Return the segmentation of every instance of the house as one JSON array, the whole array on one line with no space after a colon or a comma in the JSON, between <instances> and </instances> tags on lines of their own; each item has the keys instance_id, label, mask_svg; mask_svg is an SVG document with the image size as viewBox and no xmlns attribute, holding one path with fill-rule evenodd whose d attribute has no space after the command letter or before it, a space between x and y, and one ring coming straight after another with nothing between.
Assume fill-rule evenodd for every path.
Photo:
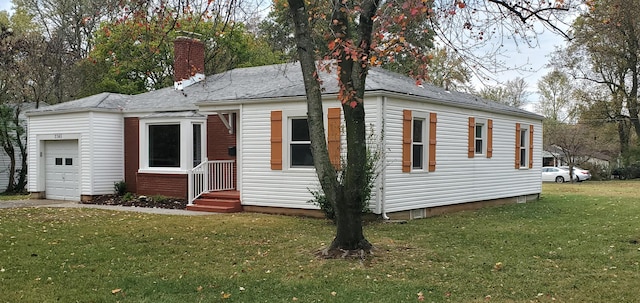
<instances>
[{"instance_id":1,"label":"house","mask_svg":"<svg viewBox=\"0 0 640 303\"><path fill-rule=\"evenodd\" d=\"M318 184L310 159L304 88L299 64L286 64L236 69L204 78L202 58L204 49L200 41L180 38L176 41L175 86L133 96L105 93L29 112L29 191L41 197L72 200L87 200L94 196L113 193L113 183L124 180L129 191L140 194L188 197L191 208L206 208L205 201L197 198L204 193L211 192L235 194L245 211L303 214L318 214L317 207L307 202L312 197L308 189L316 189ZM450 209L472 208L488 204L523 202L537 198L541 192L542 116L475 97L427 85L417 87L413 79L378 68L369 70L365 97L366 121L384 153L382 168L370 204L373 213L398 218L419 218ZM325 115L330 156L337 162L345 146L337 82L334 76L322 73Z\"/></svg>"}]
</instances>

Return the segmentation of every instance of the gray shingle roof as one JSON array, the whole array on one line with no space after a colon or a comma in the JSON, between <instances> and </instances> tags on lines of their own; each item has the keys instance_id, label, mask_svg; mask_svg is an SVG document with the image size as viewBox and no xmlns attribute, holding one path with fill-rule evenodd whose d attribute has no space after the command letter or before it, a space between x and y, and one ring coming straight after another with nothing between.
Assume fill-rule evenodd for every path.
<instances>
[{"instance_id":1,"label":"gray shingle roof","mask_svg":"<svg viewBox=\"0 0 640 303\"><path fill-rule=\"evenodd\" d=\"M196 111L198 103L220 103L241 101L246 102L277 98L304 96L305 91L299 63L283 64L234 69L226 72L209 76L203 81L187 87L182 91L169 87L132 96L110 93L104 93L31 111L36 112L78 111L95 109L114 110L130 112L177 111ZM524 110L489 101L466 93L452 92L427 84L418 87L411 78L379 68L371 68L366 81L366 91L371 92L386 92L419 97L423 97L425 102L433 102L497 112L502 112L539 118L543 117ZM335 75L324 72L320 72L325 95L338 93L338 84Z\"/></svg>"}]
</instances>

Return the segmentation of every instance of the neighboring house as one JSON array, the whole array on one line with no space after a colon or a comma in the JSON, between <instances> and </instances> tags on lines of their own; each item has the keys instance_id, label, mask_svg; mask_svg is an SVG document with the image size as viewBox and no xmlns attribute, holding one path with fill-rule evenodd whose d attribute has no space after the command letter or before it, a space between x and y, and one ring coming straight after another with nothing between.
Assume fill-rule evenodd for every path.
<instances>
[{"instance_id":1,"label":"neighboring house","mask_svg":"<svg viewBox=\"0 0 640 303\"><path fill-rule=\"evenodd\" d=\"M564 156L563 156L559 153L555 151L543 150L543 166L551 166L555 167L568 164L564 160Z\"/></svg>"},{"instance_id":2,"label":"neighboring house","mask_svg":"<svg viewBox=\"0 0 640 303\"><path fill-rule=\"evenodd\" d=\"M0 147L0 193L5 191L9 183L10 166L10 158L4 150ZM15 159L16 163L16 169L19 170L21 169L21 160L22 158L19 151L16 147ZM19 178L18 177L18 172L15 173L15 179Z\"/></svg>"},{"instance_id":3,"label":"neighboring house","mask_svg":"<svg viewBox=\"0 0 640 303\"><path fill-rule=\"evenodd\" d=\"M196 41L180 39L176 42L176 86L133 96L105 93L29 112L29 190L46 198L77 200L113 193L113 183L124 179L129 191L147 195L162 195L189 198L191 208L198 209L200 192L216 191L236 193L245 211L318 214L317 207L307 202L312 196L308 189L318 189L318 184L311 160L307 125L305 92L299 64L286 64L237 69L204 78L201 60L184 60L181 54L188 54L188 58L203 57L203 46ZM399 218L419 218L443 211L441 207L472 208L487 204L522 202L537 198L541 191L542 117L526 111L485 100L466 94L446 91L432 86L417 86L412 79L378 68L369 70L365 98L366 120L384 152L382 171L377 181L370 207L374 213ZM325 122L331 159L337 164L345 148L337 81L333 75L321 73L324 88Z\"/></svg>"},{"instance_id":4,"label":"neighboring house","mask_svg":"<svg viewBox=\"0 0 640 303\"><path fill-rule=\"evenodd\" d=\"M562 148L555 145L551 145L546 148L543 152L543 166L565 166L569 164L568 158L566 160L565 154ZM579 156L575 157L574 162L575 166L583 165L584 163L588 163L591 165L596 165L607 169L610 165L611 157L603 153L599 152L595 152L590 154L589 156Z\"/></svg>"}]
</instances>

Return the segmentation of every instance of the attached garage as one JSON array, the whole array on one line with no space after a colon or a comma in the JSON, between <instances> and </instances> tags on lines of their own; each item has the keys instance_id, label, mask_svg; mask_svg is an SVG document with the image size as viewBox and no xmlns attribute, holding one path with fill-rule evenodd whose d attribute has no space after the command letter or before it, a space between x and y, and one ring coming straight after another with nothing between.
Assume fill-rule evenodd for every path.
<instances>
[{"instance_id":1,"label":"attached garage","mask_svg":"<svg viewBox=\"0 0 640 303\"><path fill-rule=\"evenodd\" d=\"M79 175L78 140L49 140L44 142L45 176L45 194L48 199L80 201L79 185L80 181Z\"/></svg>"},{"instance_id":2,"label":"attached garage","mask_svg":"<svg viewBox=\"0 0 640 303\"><path fill-rule=\"evenodd\" d=\"M124 149L123 145L124 119L121 111L102 107L105 106L112 107L125 101L121 95L106 93L78 100L83 105L76 109L66 108L73 104L63 103L31 111L26 114L28 121L28 189L34 197L78 201L85 201L99 195L113 194L115 183L124 180Z\"/></svg>"}]
</instances>

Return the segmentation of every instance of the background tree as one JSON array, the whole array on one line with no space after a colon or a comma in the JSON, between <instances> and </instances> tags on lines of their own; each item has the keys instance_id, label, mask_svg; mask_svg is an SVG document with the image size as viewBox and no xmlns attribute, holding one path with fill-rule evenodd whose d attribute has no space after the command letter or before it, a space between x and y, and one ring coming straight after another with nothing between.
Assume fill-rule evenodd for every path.
<instances>
[{"instance_id":1,"label":"background tree","mask_svg":"<svg viewBox=\"0 0 640 303\"><path fill-rule=\"evenodd\" d=\"M76 1L64 0L13 0L16 10L25 11L33 20L44 39L45 47L41 60L48 68L42 73L43 80L50 82L48 92L47 103L53 104L78 98L83 76L76 68L76 64L87 56L92 47L93 38L96 31L101 22L112 18L119 13L118 6L119 0L100 1L96 0L80 0Z\"/></svg>"},{"instance_id":2,"label":"background tree","mask_svg":"<svg viewBox=\"0 0 640 303\"><path fill-rule=\"evenodd\" d=\"M26 184L27 163L26 150L26 132L22 112L25 107L37 105L44 94L39 82L33 80L38 76L35 71L42 71L40 66L34 69L31 65L40 63L41 54L44 53L42 36L39 35L29 18L23 11L18 10L14 15L10 16L5 12L0 12L0 146L9 159L9 167L7 171L9 181L5 192L11 193L24 191ZM21 155L19 164L17 155Z\"/></svg>"},{"instance_id":3,"label":"background tree","mask_svg":"<svg viewBox=\"0 0 640 303\"><path fill-rule=\"evenodd\" d=\"M636 139L640 133L639 109L638 98L639 72L639 43L640 17L634 12L640 9L640 4L636 1L606 0L595 1L591 9L582 13L576 20L572 26L575 37L566 49L557 55L554 60L558 66L562 66L578 81L585 82L578 93L588 106L593 106L588 111L593 121L604 120L617 124L619 141L622 153L626 154L629 149L628 144L633 139L628 132L628 126L631 125ZM606 97L599 94L594 94L595 98L588 96L594 92L593 87L602 88L609 93ZM598 118L593 117L597 113L602 115Z\"/></svg>"},{"instance_id":4,"label":"background tree","mask_svg":"<svg viewBox=\"0 0 640 303\"><path fill-rule=\"evenodd\" d=\"M452 51L444 47L440 48L435 48L429 52L427 56L430 60L427 69L427 79L426 81L436 86L444 88L447 90L470 92L472 90L469 85L471 77L471 72L467 67L463 60Z\"/></svg>"},{"instance_id":5,"label":"background tree","mask_svg":"<svg viewBox=\"0 0 640 303\"><path fill-rule=\"evenodd\" d=\"M545 123L543 139L544 137L544 149L557 151L568 165L571 178L570 179L572 183L574 180L573 168L588 162L598 151L598 147L597 136L595 136L593 130L585 124L572 124L560 123L554 120L550 120Z\"/></svg>"},{"instance_id":6,"label":"background tree","mask_svg":"<svg viewBox=\"0 0 640 303\"><path fill-rule=\"evenodd\" d=\"M568 77L562 72L556 69L554 69L538 81L539 102L536 106L536 110L548 119L558 122L569 122L574 120L577 115L577 109L574 102L572 102L573 94L573 87L570 85Z\"/></svg>"},{"instance_id":7,"label":"background tree","mask_svg":"<svg viewBox=\"0 0 640 303\"><path fill-rule=\"evenodd\" d=\"M524 79L517 76L515 79L509 80L502 85L491 87L484 87L480 92L480 94L483 98L514 107L522 108L527 103L527 99L530 94L527 90L528 85Z\"/></svg>"},{"instance_id":8,"label":"background tree","mask_svg":"<svg viewBox=\"0 0 640 303\"><path fill-rule=\"evenodd\" d=\"M173 47L171 42L179 35L194 35L205 43L205 74L219 73L232 68L271 64L282 62L281 55L273 52L265 41L248 32L242 22L235 22L231 19L214 17L208 7L183 8L180 14L176 15L176 7L166 5L155 9L153 14L139 12L130 17L103 23L95 36L94 46L87 59L82 61L80 67L86 74L81 95L90 95L104 91L133 94L169 86L173 83Z\"/></svg>"}]
</instances>

